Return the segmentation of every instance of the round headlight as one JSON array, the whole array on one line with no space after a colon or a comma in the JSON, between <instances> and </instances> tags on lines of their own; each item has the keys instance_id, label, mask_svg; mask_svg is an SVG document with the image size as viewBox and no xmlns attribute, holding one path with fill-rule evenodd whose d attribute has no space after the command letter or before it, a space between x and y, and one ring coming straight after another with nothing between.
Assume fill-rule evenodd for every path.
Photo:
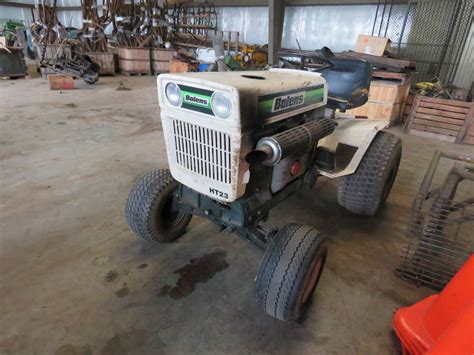
<instances>
[{"instance_id":1,"label":"round headlight","mask_svg":"<svg viewBox=\"0 0 474 355\"><path fill-rule=\"evenodd\" d=\"M166 97L171 104L175 106L180 106L181 102L181 91L178 85L174 83L168 83L165 88L165 91Z\"/></svg>"},{"instance_id":2,"label":"round headlight","mask_svg":"<svg viewBox=\"0 0 474 355\"><path fill-rule=\"evenodd\" d=\"M211 100L211 106L213 111L215 115L221 118L228 118L231 114L232 110L232 106L230 100L222 93L216 92L212 95Z\"/></svg>"}]
</instances>

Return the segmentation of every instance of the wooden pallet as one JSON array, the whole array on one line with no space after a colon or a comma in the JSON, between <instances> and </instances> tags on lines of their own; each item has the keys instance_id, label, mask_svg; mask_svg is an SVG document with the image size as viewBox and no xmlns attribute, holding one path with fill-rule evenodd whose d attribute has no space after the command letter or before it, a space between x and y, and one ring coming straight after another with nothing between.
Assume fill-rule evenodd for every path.
<instances>
[{"instance_id":1,"label":"wooden pallet","mask_svg":"<svg viewBox=\"0 0 474 355\"><path fill-rule=\"evenodd\" d=\"M127 76L149 76L154 74L150 72L148 72L132 71L128 71L121 69L120 72L120 74Z\"/></svg>"},{"instance_id":2,"label":"wooden pallet","mask_svg":"<svg viewBox=\"0 0 474 355\"><path fill-rule=\"evenodd\" d=\"M409 93L406 99L405 104L402 115L402 122L406 122L411 112L415 95Z\"/></svg>"},{"instance_id":3,"label":"wooden pallet","mask_svg":"<svg viewBox=\"0 0 474 355\"><path fill-rule=\"evenodd\" d=\"M460 101L434 98L418 95L416 94L411 111L405 125L405 132L409 134L442 140L455 143L463 143L467 131L474 119L474 104Z\"/></svg>"}]
</instances>

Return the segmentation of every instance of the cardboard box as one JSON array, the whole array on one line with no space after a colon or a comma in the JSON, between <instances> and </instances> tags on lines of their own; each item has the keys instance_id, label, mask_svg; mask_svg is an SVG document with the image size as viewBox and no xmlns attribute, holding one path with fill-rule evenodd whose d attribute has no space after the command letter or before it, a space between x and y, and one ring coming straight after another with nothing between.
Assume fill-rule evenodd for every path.
<instances>
[{"instance_id":1,"label":"cardboard box","mask_svg":"<svg viewBox=\"0 0 474 355\"><path fill-rule=\"evenodd\" d=\"M383 37L379 37L367 35L359 35L356 43L355 52L373 55L378 56L383 56L385 50L387 46L390 42L390 39Z\"/></svg>"},{"instance_id":2,"label":"cardboard box","mask_svg":"<svg viewBox=\"0 0 474 355\"><path fill-rule=\"evenodd\" d=\"M169 71L170 73L174 73L193 72L198 71L198 68L196 64L191 63L177 59L171 59L169 62Z\"/></svg>"},{"instance_id":3,"label":"cardboard box","mask_svg":"<svg viewBox=\"0 0 474 355\"><path fill-rule=\"evenodd\" d=\"M48 81L50 89L51 90L70 90L74 89L74 82L73 77L69 75L51 74L49 75L48 76Z\"/></svg>"}]
</instances>

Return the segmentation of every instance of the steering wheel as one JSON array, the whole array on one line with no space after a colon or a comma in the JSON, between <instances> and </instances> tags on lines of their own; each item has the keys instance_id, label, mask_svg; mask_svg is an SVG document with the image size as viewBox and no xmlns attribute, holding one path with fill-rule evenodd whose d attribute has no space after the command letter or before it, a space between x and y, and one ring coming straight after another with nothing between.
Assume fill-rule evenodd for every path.
<instances>
[{"instance_id":1,"label":"steering wheel","mask_svg":"<svg viewBox=\"0 0 474 355\"><path fill-rule=\"evenodd\" d=\"M283 63L291 66L295 69L311 71L320 71L334 66L334 62L330 59L322 56L300 53L295 53L290 52L286 53L281 53L278 57ZM284 57L291 57L300 58L300 62L295 62L288 59ZM321 65L307 61L308 60L315 60L326 63Z\"/></svg>"}]
</instances>

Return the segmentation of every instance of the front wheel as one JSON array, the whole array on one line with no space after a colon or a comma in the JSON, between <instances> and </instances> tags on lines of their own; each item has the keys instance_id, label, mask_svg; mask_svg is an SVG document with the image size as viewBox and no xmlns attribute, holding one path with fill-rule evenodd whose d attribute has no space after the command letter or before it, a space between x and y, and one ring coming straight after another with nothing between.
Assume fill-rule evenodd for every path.
<instances>
[{"instance_id":1,"label":"front wheel","mask_svg":"<svg viewBox=\"0 0 474 355\"><path fill-rule=\"evenodd\" d=\"M312 296L320 279L325 263L327 255L327 247L324 239L317 230L309 226L294 224L287 224L273 238L264 254L256 280L256 295L257 301L269 315L284 321L296 321L300 319L308 308Z\"/></svg>"},{"instance_id":2,"label":"front wheel","mask_svg":"<svg viewBox=\"0 0 474 355\"><path fill-rule=\"evenodd\" d=\"M356 214L372 216L376 214L384 203L388 196L394 183L398 170L402 153L401 139L391 134L383 131L378 133L367 150L356 171L352 174L342 178L338 188L338 200L339 204L348 210Z\"/></svg>"},{"instance_id":3,"label":"front wheel","mask_svg":"<svg viewBox=\"0 0 474 355\"><path fill-rule=\"evenodd\" d=\"M180 185L171 175L168 169L163 169L149 172L140 177L130 192L126 203L125 212L127 222L131 229L141 238L147 241L162 242L170 242L175 240L183 234L191 219L192 215L176 209L173 204L174 195Z\"/></svg>"}]
</instances>

